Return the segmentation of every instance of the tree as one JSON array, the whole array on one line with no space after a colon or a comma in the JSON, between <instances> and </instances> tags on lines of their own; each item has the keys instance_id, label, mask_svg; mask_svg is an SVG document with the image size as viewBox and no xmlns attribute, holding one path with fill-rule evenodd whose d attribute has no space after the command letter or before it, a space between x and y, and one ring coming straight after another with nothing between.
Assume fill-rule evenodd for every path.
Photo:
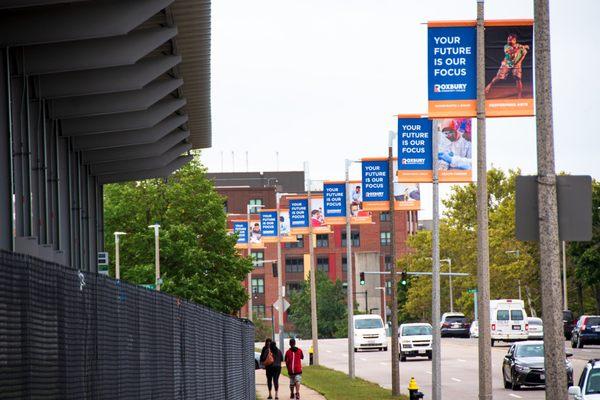
<instances>
[{"instance_id":1,"label":"tree","mask_svg":"<svg viewBox=\"0 0 600 400\"><path fill-rule=\"evenodd\" d=\"M319 338L335 338L347 336L347 330L346 293L341 281L339 279L333 282L322 272L316 272L316 279L318 330ZM310 281L306 281L299 292L293 293L290 297L290 307L288 313L290 320L295 326L298 333L302 338L308 338L312 336L311 327Z\"/></svg>"},{"instance_id":2,"label":"tree","mask_svg":"<svg viewBox=\"0 0 600 400\"><path fill-rule=\"evenodd\" d=\"M164 281L160 290L207 306L226 313L234 313L247 302L247 294L241 283L251 269L251 262L238 254L234 247L236 238L228 234L226 216L223 206L224 199L214 190L213 183L206 178L204 169L196 158L166 180L158 179L107 185L104 189L105 240L107 251L114 252L114 231L125 231L128 235L121 237L121 278L135 284L154 283L154 233L147 225L160 223L161 276ZM112 261L111 270L115 269Z\"/></svg>"},{"instance_id":3,"label":"tree","mask_svg":"<svg viewBox=\"0 0 600 400\"><path fill-rule=\"evenodd\" d=\"M522 286L522 296L525 300L529 291L533 309L540 311L539 254L537 244L520 242L515 239L514 209L515 203L515 184L519 171L511 171L507 174L498 169L490 169L488 173L489 207L489 235L491 298L518 298L518 281ZM454 307L455 311L461 311L473 319L473 295L466 292L468 288L477 288L477 262L476 185L472 184L453 187L450 197L443 201L446 211L440 222L440 254L442 259L449 257L452 261L452 271L470 273L467 277L453 277ZM411 277L405 301L399 303L401 317L411 320L431 320L431 276ZM431 231L421 231L409 238L409 246L413 251L399 261L400 266L410 271L431 271ZM449 279L445 276L441 276L441 304L442 312L449 311ZM448 263L441 262L441 272L448 272ZM526 299L527 310L530 308ZM518 250L518 256L513 252Z\"/></svg>"}]
</instances>

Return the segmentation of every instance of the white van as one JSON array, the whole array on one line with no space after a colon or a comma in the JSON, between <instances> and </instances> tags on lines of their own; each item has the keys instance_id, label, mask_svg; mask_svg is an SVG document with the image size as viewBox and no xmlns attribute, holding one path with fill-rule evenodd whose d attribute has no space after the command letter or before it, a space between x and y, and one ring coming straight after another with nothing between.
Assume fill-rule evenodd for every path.
<instances>
[{"instance_id":1,"label":"white van","mask_svg":"<svg viewBox=\"0 0 600 400\"><path fill-rule=\"evenodd\" d=\"M375 348L380 350L387 351L388 343L386 330L381 317L373 314L368 314L366 315L357 315L353 316L354 334L354 351L356 352L360 349L364 349Z\"/></svg>"},{"instance_id":2,"label":"white van","mask_svg":"<svg viewBox=\"0 0 600 400\"><path fill-rule=\"evenodd\" d=\"M490 300L491 345L493 346L496 341L501 341L510 342L528 339L528 325L526 321L527 317L524 306L523 300L508 299Z\"/></svg>"}]
</instances>

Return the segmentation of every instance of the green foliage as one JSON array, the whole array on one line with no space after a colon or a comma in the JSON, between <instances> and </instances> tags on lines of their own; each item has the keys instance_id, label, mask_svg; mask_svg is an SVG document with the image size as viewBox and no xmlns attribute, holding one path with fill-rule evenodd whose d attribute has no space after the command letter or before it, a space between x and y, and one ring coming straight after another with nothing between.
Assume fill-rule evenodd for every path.
<instances>
[{"instance_id":1,"label":"green foliage","mask_svg":"<svg viewBox=\"0 0 600 400\"><path fill-rule=\"evenodd\" d=\"M262 342L267 338L273 338L273 331L272 322L261 319L258 315L254 314L253 321L255 328L255 341Z\"/></svg>"},{"instance_id":2,"label":"green foliage","mask_svg":"<svg viewBox=\"0 0 600 400\"><path fill-rule=\"evenodd\" d=\"M125 231L127 235L121 237L121 278L135 284L154 283L154 233L147 225L160 223L160 250L161 276L164 282L160 290L196 302L226 313L234 313L247 302L247 294L241 283L251 268L251 263L245 258L240 257L234 247L236 238L227 234L226 216L223 207L223 199L214 189L212 182L205 177L205 169L195 160L182 168L167 180L157 179L108 185L104 189L105 238L107 251L114 255L114 231ZM111 276L114 276L114 258L111 262Z\"/></svg>"},{"instance_id":3,"label":"green foliage","mask_svg":"<svg viewBox=\"0 0 600 400\"><path fill-rule=\"evenodd\" d=\"M346 293L340 280L333 282L323 272L316 272L316 279L318 330L319 338L338 338L347 336L347 326ZM299 292L293 293L290 297L290 308L288 312L290 320L295 326L300 337L305 338L311 337L310 294L310 281L306 281Z\"/></svg>"},{"instance_id":4,"label":"green foliage","mask_svg":"<svg viewBox=\"0 0 600 400\"><path fill-rule=\"evenodd\" d=\"M515 201L515 184L519 171L511 171L507 174L497 169L490 169L488 175L489 207L489 237L491 298L518 298L518 280L522 285L522 296L529 311L525 294L529 291L533 307L540 315L539 264L538 245L516 241L515 235L514 213ZM471 274L466 277L453 277L454 309L474 318L473 302L474 296L466 291L477 286L477 235L476 212L476 184L469 184L461 186L454 186L448 199L443 201L446 211L440 222L440 259L452 259L452 272L465 272ZM431 276L411 277L407 295L399 297L399 312L402 321L418 320L431 321ZM399 261L399 265L409 271L424 271L431 272L431 252L432 240L430 231L421 231L409 238L409 245L414 251ZM445 276L441 276L441 312L449 311L449 279ZM448 272L448 262L441 262L441 272ZM519 256L507 251L519 251Z\"/></svg>"}]
</instances>

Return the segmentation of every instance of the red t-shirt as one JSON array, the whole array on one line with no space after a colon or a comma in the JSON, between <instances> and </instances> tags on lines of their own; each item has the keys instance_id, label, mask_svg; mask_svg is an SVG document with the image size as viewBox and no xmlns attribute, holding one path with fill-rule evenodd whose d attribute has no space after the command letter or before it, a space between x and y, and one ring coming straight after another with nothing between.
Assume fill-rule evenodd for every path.
<instances>
[{"instance_id":1,"label":"red t-shirt","mask_svg":"<svg viewBox=\"0 0 600 400\"><path fill-rule=\"evenodd\" d=\"M286 351L285 357L285 361L287 369L289 375L296 375L302 373L302 364L303 354L302 350L296 347L295 351L291 348Z\"/></svg>"}]
</instances>

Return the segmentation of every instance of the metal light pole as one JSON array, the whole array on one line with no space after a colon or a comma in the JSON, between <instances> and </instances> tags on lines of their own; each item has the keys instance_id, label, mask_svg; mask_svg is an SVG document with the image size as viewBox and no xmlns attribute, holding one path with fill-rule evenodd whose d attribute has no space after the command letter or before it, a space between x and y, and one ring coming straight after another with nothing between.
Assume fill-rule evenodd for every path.
<instances>
[{"instance_id":1,"label":"metal light pole","mask_svg":"<svg viewBox=\"0 0 600 400\"><path fill-rule=\"evenodd\" d=\"M488 207L486 140L485 91L485 45L484 10L484 0L477 0L477 38L476 42L477 54L477 222L478 230L477 238L478 312L479 330L478 345L479 367L479 400L492 400L491 330L489 310L490 302L489 255Z\"/></svg>"},{"instance_id":2,"label":"metal light pole","mask_svg":"<svg viewBox=\"0 0 600 400\"><path fill-rule=\"evenodd\" d=\"M277 270L278 280L277 278L278 290L278 300L279 304L278 321L279 347L283 353L284 349L284 321L283 314L284 316L283 288L282 265L281 236L282 236L280 218L281 215L280 210L280 202L281 196L278 192L276 195L277 223Z\"/></svg>"},{"instance_id":3,"label":"metal light pole","mask_svg":"<svg viewBox=\"0 0 600 400\"><path fill-rule=\"evenodd\" d=\"M563 288L563 310L567 310L569 309L568 304L567 283L566 261L566 242L562 240L562 264Z\"/></svg>"},{"instance_id":4,"label":"metal light pole","mask_svg":"<svg viewBox=\"0 0 600 400\"><path fill-rule=\"evenodd\" d=\"M432 132L432 148L433 172L432 187L433 187L432 238L432 328L432 400L441 400L441 353L440 300L440 265L439 242L439 167L438 154L439 140L437 132Z\"/></svg>"},{"instance_id":5,"label":"metal light pole","mask_svg":"<svg viewBox=\"0 0 600 400\"><path fill-rule=\"evenodd\" d=\"M384 327L385 325L387 328L387 317L386 313L387 309L386 304L387 306L386 299L386 289L387 288L379 286L381 287L375 287L375 289L383 291L382 292L383 312Z\"/></svg>"},{"instance_id":6,"label":"metal light pole","mask_svg":"<svg viewBox=\"0 0 600 400\"><path fill-rule=\"evenodd\" d=\"M310 265L310 287L311 309L311 327L313 351L313 364L319 366L318 336L317 300L316 293L316 278L315 267L316 267L314 250L313 235L313 230L311 214L311 182L308 171L308 163L305 163L305 169L307 177L307 181L308 185L307 189L307 193L309 212L309 243Z\"/></svg>"},{"instance_id":7,"label":"metal light pole","mask_svg":"<svg viewBox=\"0 0 600 400\"><path fill-rule=\"evenodd\" d=\"M159 232L160 224L154 224L147 227L154 229L155 243L155 290L160 291L161 284L160 273L160 259L159 236Z\"/></svg>"},{"instance_id":8,"label":"metal light pole","mask_svg":"<svg viewBox=\"0 0 600 400\"><path fill-rule=\"evenodd\" d=\"M441 259L440 262L447 262L449 266L449 276L448 274L449 280L449 287L450 307L450 312L453 312L453 296L452 275L452 261L449 257L445 259Z\"/></svg>"},{"instance_id":9,"label":"metal light pole","mask_svg":"<svg viewBox=\"0 0 600 400\"><path fill-rule=\"evenodd\" d=\"M114 232L115 242L115 279L120 280L120 245L119 247L120 241L120 236L122 235L126 235L126 233L124 232Z\"/></svg>"},{"instance_id":10,"label":"metal light pole","mask_svg":"<svg viewBox=\"0 0 600 400\"><path fill-rule=\"evenodd\" d=\"M250 214L253 208L260 208L264 207L263 205L251 204L247 204L247 214L246 212L247 220L247 255L250 259L252 263L252 270L248 274L247 279L248 293L249 297L248 304L248 318L251 322L253 319L253 310L252 312L253 304L252 279L252 271L254 268L254 261L252 257L251 248L251 233L250 218Z\"/></svg>"},{"instance_id":11,"label":"metal light pole","mask_svg":"<svg viewBox=\"0 0 600 400\"><path fill-rule=\"evenodd\" d=\"M347 291L348 343L348 374L350 378L355 378L354 341L353 310L354 303L353 296L354 276L352 258L352 247L351 228L349 188L350 188L349 179L349 169L351 164L351 160L346 160L345 164L346 218L346 240L347 278Z\"/></svg>"},{"instance_id":12,"label":"metal light pole","mask_svg":"<svg viewBox=\"0 0 600 400\"><path fill-rule=\"evenodd\" d=\"M536 93L535 98L536 106L538 185L539 248L540 256L542 307L544 326L544 346L546 373L546 399L567 400L566 385L565 356L562 317L560 274L560 266L556 176L555 172L552 103L550 38L549 17L549 0L534 0L534 16L535 20L534 41L536 48L534 53Z\"/></svg>"},{"instance_id":13,"label":"metal light pole","mask_svg":"<svg viewBox=\"0 0 600 400\"><path fill-rule=\"evenodd\" d=\"M392 288L391 321L391 355L392 393L395 397L400 395L400 382L399 359L398 326L398 312L397 285L396 262L396 254L394 202L394 183L393 152L393 143L396 133L390 130L388 144L388 177L389 199L389 206L391 233L391 249L392 267L390 272Z\"/></svg>"}]
</instances>

